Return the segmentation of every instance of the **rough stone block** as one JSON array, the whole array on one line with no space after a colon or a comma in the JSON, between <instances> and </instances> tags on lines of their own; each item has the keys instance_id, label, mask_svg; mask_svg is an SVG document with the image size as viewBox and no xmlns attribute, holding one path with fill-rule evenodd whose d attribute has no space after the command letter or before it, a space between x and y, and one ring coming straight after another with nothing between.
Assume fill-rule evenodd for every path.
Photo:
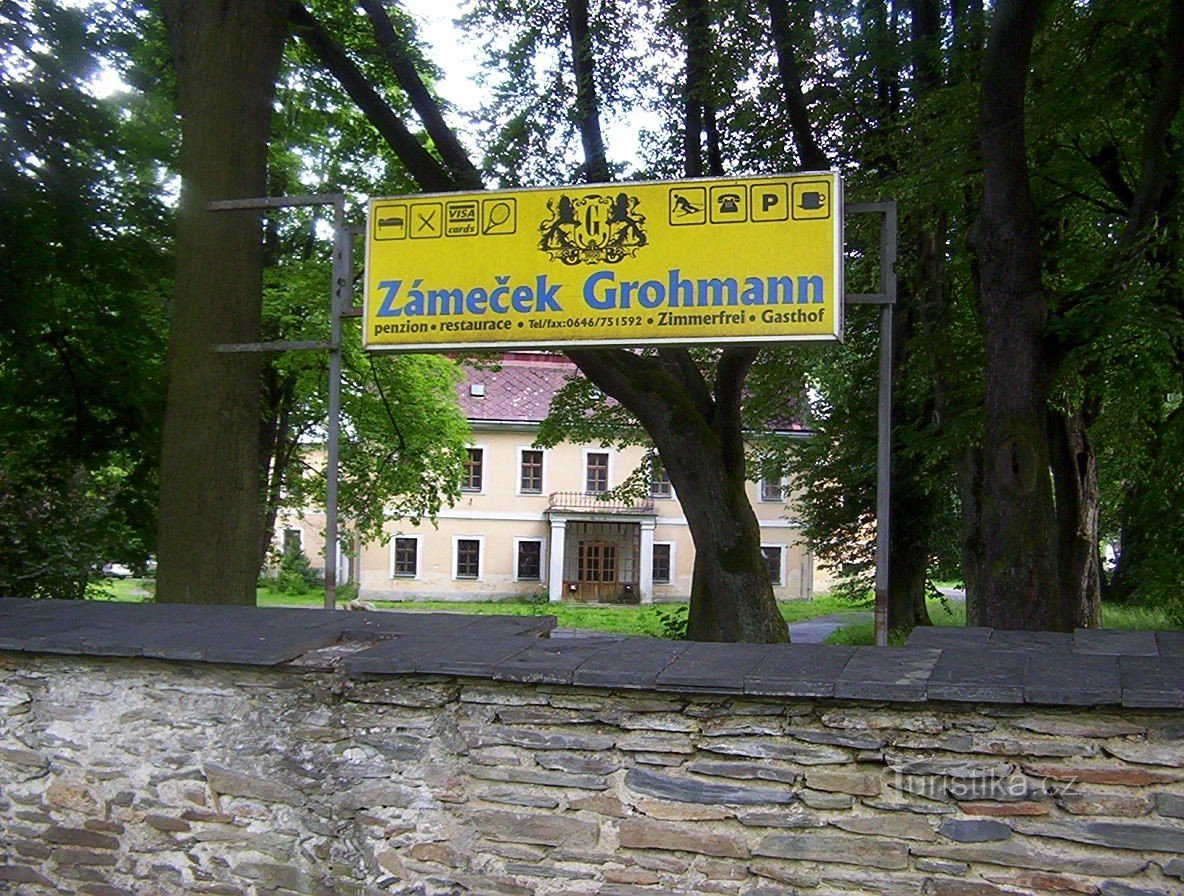
<instances>
[{"instance_id":1,"label":"rough stone block","mask_svg":"<svg viewBox=\"0 0 1184 896\"><path fill-rule=\"evenodd\" d=\"M1157 813L1163 816L1175 818L1184 818L1184 795L1163 792L1155 793L1155 805Z\"/></svg>"},{"instance_id":2,"label":"rough stone block","mask_svg":"<svg viewBox=\"0 0 1184 896\"><path fill-rule=\"evenodd\" d=\"M117 838L89 830L53 825L46 830L42 835L47 843L89 848L108 849L119 849L120 843Z\"/></svg>"},{"instance_id":3,"label":"rough stone block","mask_svg":"<svg viewBox=\"0 0 1184 896\"><path fill-rule=\"evenodd\" d=\"M858 838L821 834L808 834L798 835L772 834L765 837L753 851L754 855L802 861L833 862L843 864L851 864L887 870L900 870L908 867L908 848L901 844L862 837Z\"/></svg>"},{"instance_id":4,"label":"rough stone block","mask_svg":"<svg viewBox=\"0 0 1184 896\"><path fill-rule=\"evenodd\" d=\"M690 772L707 776L744 780L764 780L793 785L800 775L791 767L771 766L763 762L729 762L709 760L696 760L686 764L685 769Z\"/></svg>"},{"instance_id":5,"label":"rough stone block","mask_svg":"<svg viewBox=\"0 0 1184 896\"><path fill-rule=\"evenodd\" d=\"M1054 851L1035 848L1014 839L997 843L966 844L933 842L909 844L912 855L972 863L980 863L1041 871L1074 873L1097 876L1128 877L1144 870L1149 862L1141 857L1094 851L1059 849Z\"/></svg>"},{"instance_id":6,"label":"rough stone block","mask_svg":"<svg viewBox=\"0 0 1184 896\"><path fill-rule=\"evenodd\" d=\"M596 823L565 815L557 815L553 813L532 814L493 810L474 811L469 817L478 831L490 839L507 842L583 848L595 847L599 834L599 827Z\"/></svg>"},{"instance_id":7,"label":"rough stone block","mask_svg":"<svg viewBox=\"0 0 1184 896\"><path fill-rule=\"evenodd\" d=\"M1091 896L1096 896L1098 889L1094 883L1083 879L1062 874L1056 874L1033 871L1022 871L1003 874L988 874L984 875L989 882L1020 888L1025 892L1063 892L1087 894Z\"/></svg>"},{"instance_id":8,"label":"rough stone block","mask_svg":"<svg viewBox=\"0 0 1184 896\"><path fill-rule=\"evenodd\" d=\"M655 849L731 858L747 858L749 854L747 846L742 838L719 834L699 832L686 826L646 820L625 819L620 822L619 841L622 848L639 849Z\"/></svg>"},{"instance_id":9,"label":"rough stone block","mask_svg":"<svg viewBox=\"0 0 1184 896\"><path fill-rule=\"evenodd\" d=\"M1044 823L1016 822L1015 830L1026 835L1055 838L1079 843L1105 846L1114 849L1163 852L1179 854L1184 853L1184 829L1144 823L1124 822L1091 821L1076 824L1049 822Z\"/></svg>"},{"instance_id":10,"label":"rough stone block","mask_svg":"<svg viewBox=\"0 0 1184 896\"><path fill-rule=\"evenodd\" d=\"M861 835L880 836L896 839L926 841L933 840L935 836L933 827L926 819L911 815L874 816L858 816L835 819L830 822L831 825L847 832Z\"/></svg>"},{"instance_id":11,"label":"rough stone block","mask_svg":"<svg viewBox=\"0 0 1184 896\"><path fill-rule=\"evenodd\" d=\"M864 796L878 796L881 791L881 780L879 775L811 769L805 775L805 787L818 791L833 792Z\"/></svg>"},{"instance_id":12,"label":"rough stone block","mask_svg":"<svg viewBox=\"0 0 1184 896\"><path fill-rule=\"evenodd\" d=\"M847 810L854 804L854 798L851 794L822 792L804 788L798 792L799 799L809 808L817 810Z\"/></svg>"},{"instance_id":13,"label":"rough stone block","mask_svg":"<svg viewBox=\"0 0 1184 896\"><path fill-rule=\"evenodd\" d=\"M1139 765L1154 765L1175 768L1184 767L1184 741L1160 743L1114 741L1105 746L1105 752L1127 762Z\"/></svg>"},{"instance_id":14,"label":"rough stone block","mask_svg":"<svg viewBox=\"0 0 1184 896\"><path fill-rule=\"evenodd\" d=\"M1042 778L1074 784L1107 784L1137 787L1158 784L1166 784L1184 780L1184 772L1145 768L1131 768L1126 766L1062 765L1031 764L1023 767L1024 773L1033 778Z\"/></svg>"},{"instance_id":15,"label":"rough stone block","mask_svg":"<svg viewBox=\"0 0 1184 896\"><path fill-rule=\"evenodd\" d=\"M1057 803L1063 810L1073 815L1139 817L1148 815L1155 804L1151 795L1136 793L1095 792L1076 790L1068 790L1058 798Z\"/></svg>"},{"instance_id":16,"label":"rough stone block","mask_svg":"<svg viewBox=\"0 0 1184 896\"><path fill-rule=\"evenodd\" d=\"M731 756L741 756L753 759L767 759L780 760L801 765L843 764L849 761L851 755L846 750L823 746L809 746L780 741L775 741L765 738L720 738L703 742L700 746L701 751Z\"/></svg>"},{"instance_id":17,"label":"rough stone block","mask_svg":"<svg viewBox=\"0 0 1184 896\"><path fill-rule=\"evenodd\" d=\"M1008 840L1012 835L1012 830L1010 826L1001 822L983 819L947 819L939 826L939 833L946 838L959 842L968 843L975 843Z\"/></svg>"},{"instance_id":18,"label":"rough stone block","mask_svg":"<svg viewBox=\"0 0 1184 896\"><path fill-rule=\"evenodd\" d=\"M635 768L626 773L625 784L631 791L655 798L677 802L727 805L787 804L796 800L792 790L772 787L744 787L703 782L689 777L662 774Z\"/></svg>"},{"instance_id":19,"label":"rough stone block","mask_svg":"<svg viewBox=\"0 0 1184 896\"><path fill-rule=\"evenodd\" d=\"M217 793L297 806L303 805L304 798L300 791L281 782L252 775L207 762L202 767L211 790Z\"/></svg>"},{"instance_id":20,"label":"rough stone block","mask_svg":"<svg viewBox=\"0 0 1184 896\"><path fill-rule=\"evenodd\" d=\"M1002 887L987 882L964 880L953 880L941 878L933 878L925 882L922 892L925 896L1025 896L1025 891Z\"/></svg>"},{"instance_id":21,"label":"rough stone block","mask_svg":"<svg viewBox=\"0 0 1184 896\"><path fill-rule=\"evenodd\" d=\"M1102 883L1099 889L1100 896L1176 896L1172 892L1158 888L1135 887L1117 881L1107 881Z\"/></svg>"}]
</instances>

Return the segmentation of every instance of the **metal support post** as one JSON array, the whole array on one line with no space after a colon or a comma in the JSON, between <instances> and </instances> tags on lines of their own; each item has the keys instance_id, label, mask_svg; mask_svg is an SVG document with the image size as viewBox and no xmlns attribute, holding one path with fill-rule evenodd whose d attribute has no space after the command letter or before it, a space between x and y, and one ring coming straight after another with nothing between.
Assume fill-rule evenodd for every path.
<instances>
[{"instance_id":1,"label":"metal support post","mask_svg":"<svg viewBox=\"0 0 1184 896\"><path fill-rule=\"evenodd\" d=\"M341 348L342 318L360 316L352 306L352 247L351 230L345 227L345 198L343 193L286 197L269 197L214 201L207 204L208 211L262 210L295 207L332 205L334 209L332 277L333 281L330 297L331 332L329 341L283 341L213 345L213 351L221 353L270 353L287 351L316 350L329 351L326 494L325 581L324 607L331 610L336 607L338 543L338 470L342 367Z\"/></svg>"},{"instance_id":2,"label":"metal support post","mask_svg":"<svg viewBox=\"0 0 1184 896\"><path fill-rule=\"evenodd\" d=\"M328 414L327 437L325 578L324 608L332 611L336 606L338 544L339 546L338 513L339 456L342 356L341 351L342 313L350 304L351 268L352 244L345 226L344 197L338 196L334 204L334 242L332 271L333 285L331 296L331 326L329 350Z\"/></svg>"},{"instance_id":3,"label":"metal support post","mask_svg":"<svg viewBox=\"0 0 1184 896\"><path fill-rule=\"evenodd\" d=\"M878 406L875 567L875 606L874 613L875 645L887 647L889 616L889 565L891 530L890 499L892 404L893 310L897 297L897 278L895 268L897 259L898 225L896 202L889 202L847 206L849 213L879 213L884 216L881 230L879 294L846 295L845 300L848 304L881 304Z\"/></svg>"}]
</instances>

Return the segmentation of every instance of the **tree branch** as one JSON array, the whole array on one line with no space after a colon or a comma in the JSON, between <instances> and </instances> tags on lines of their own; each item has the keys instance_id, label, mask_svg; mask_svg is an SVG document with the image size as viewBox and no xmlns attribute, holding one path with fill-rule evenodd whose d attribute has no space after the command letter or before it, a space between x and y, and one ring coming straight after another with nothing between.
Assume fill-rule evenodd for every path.
<instances>
[{"instance_id":1,"label":"tree branch","mask_svg":"<svg viewBox=\"0 0 1184 896\"><path fill-rule=\"evenodd\" d=\"M1124 236L1127 242L1131 242L1153 225L1167 181L1168 169L1168 136L1173 121L1180 108L1182 91L1184 91L1184 0L1172 0L1165 36L1165 53L1161 75L1162 79L1150 106L1143 134L1141 156L1141 177L1131 205L1131 213Z\"/></svg>"},{"instance_id":2,"label":"tree branch","mask_svg":"<svg viewBox=\"0 0 1184 896\"><path fill-rule=\"evenodd\" d=\"M824 170L830 167L828 160L815 138L802 88L802 72L796 54L796 49L789 18L786 0L766 0L770 18L770 31L778 61L778 70L782 85L786 110L802 170Z\"/></svg>"},{"instance_id":3,"label":"tree branch","mask_svg":"<svg viewBox=\"0 0 1184 896\"><path fill-rule=\"evenodd\" d=\"M573 68L576 83L575 114L581 137L585 161L584 166L585 180L589 183L599 183L611 180L602 133L598 100L595 87L594 59L589 24L588 0L566 0L568 31L571 43Z\"/></svg>"},{"instance_id":4,"label":"tree branch","mask_svg":"<svg viewBox=\"0 0 1184 896\"><path fill-rule=\"evenodd\" d=\"M405 43L397 34L383 4L377 0L358 0L370 20L376 42L388 59L399 83L423 123L426 130L458 187L482 190L483 184L479 173L453 131L445 121L439 104L424 84L406 48Z\"/></svg>"},{"instance_id":5,"label":"tree branch","mask_svg":"<svg viewBox=\"0 0 1184 896\"><path fill-rule=\"evenodd\" d=\"M398 116L375 90L354 63L302 4L294 0L290 6L289 18L295 33L302 38L339 82L366 117L396 154L422 189L439 192L457 190L457 183L440 162L423 147Z\"/></svg>"},{"instance_id":6,"label":"tree branch","mask_svg":"<svg viewBox=\"0 0 1184 896\"><path fill-rule=\"evenodd\" d=\"M717 364L715 383L716 430L722 444L724 461L729 467L738 464L743 465L743 428L742 424L743 392L746 378L759 353L759 348L741 346L724 349Z\"/></svg>"}]
</instances>

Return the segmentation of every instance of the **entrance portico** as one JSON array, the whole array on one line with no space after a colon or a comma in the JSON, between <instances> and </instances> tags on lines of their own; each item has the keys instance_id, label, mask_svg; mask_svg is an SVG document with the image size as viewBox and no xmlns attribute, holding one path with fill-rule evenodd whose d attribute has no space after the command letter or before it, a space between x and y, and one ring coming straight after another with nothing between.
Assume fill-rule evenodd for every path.
<instances>
[{"instance_id":1,"label":"entrance portico","mask_svg":"<svg viewBox=\"0 0 1184 896\"><path fill-rule=\"evenodd\" d=\"M550 525L548 595L551 603L565 600L616 603L651 603L653 599L652 575L655 514L652 500L629 503L606 501L596 494L570 492L551 494L547 516Z\"/></svg>"}]
</instances>

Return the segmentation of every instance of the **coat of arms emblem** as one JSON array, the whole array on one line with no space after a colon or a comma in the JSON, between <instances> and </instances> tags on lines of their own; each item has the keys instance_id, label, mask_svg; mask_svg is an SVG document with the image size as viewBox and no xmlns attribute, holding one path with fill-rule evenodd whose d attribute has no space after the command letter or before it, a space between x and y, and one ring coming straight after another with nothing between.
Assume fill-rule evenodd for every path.
<instances>
[{"instance_id":1,"label":"coat of arms emblem","mask_svg":"<svg viewBox=\"0 0 1184 896\"><path fill-rule=\"evenodd\" d=\"M615 194L590 194L574 197L563 195L546 203L550 215L540 225L539 249L566 265L614 263L635 255L638 249L648 244L643 226L647 218L638 211L639 199L624 192Z\"/></svg>"}]
</instances>

